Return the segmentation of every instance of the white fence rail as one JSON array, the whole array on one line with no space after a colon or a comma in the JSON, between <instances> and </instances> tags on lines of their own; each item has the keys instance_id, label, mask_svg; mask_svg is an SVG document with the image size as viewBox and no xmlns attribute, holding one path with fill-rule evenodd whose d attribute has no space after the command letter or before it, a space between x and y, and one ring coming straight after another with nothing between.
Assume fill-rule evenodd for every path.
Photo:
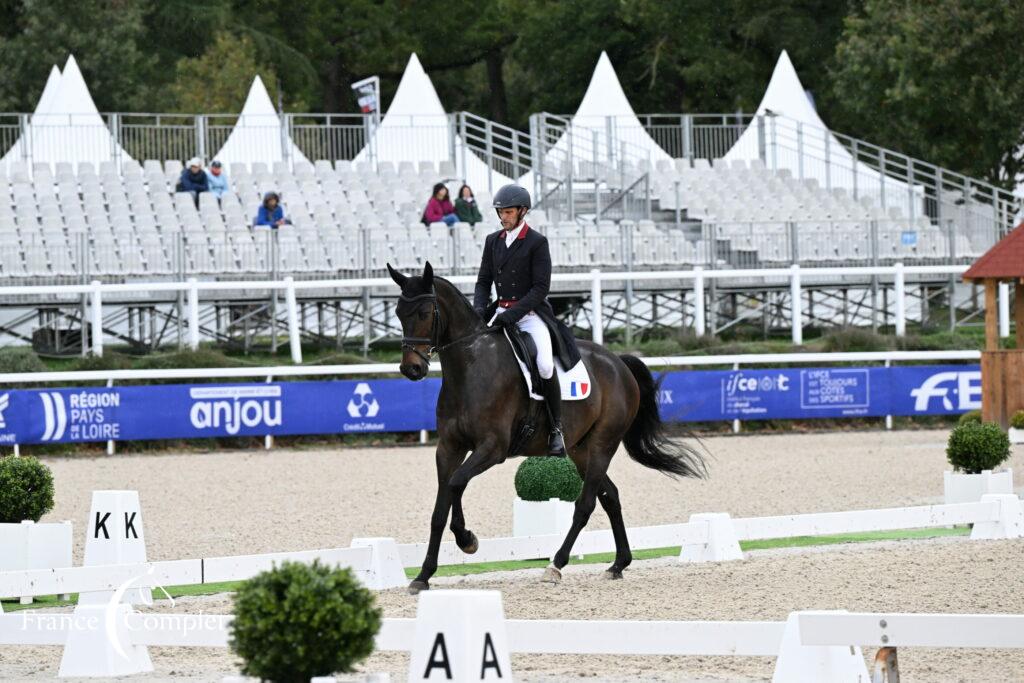
<instances>
[{"instance_id":1,"label":"white fence rail","mask_svg":"<svg viewBox=\"0 0 1024 683\"><path fill-rule=\"evenodd\" d=\"M647 281L676 281L689 284L698 302L704 301L707 284L712 281L775 279L787 283L793 295L791 335L794 343L802 343L803 333L802 292L807 281L819 281L824 278L879 277L892 282L895 329L898 336L905 335L906 323L907 277L935 275L955 277L966 271L965 265L925 266L907 266L897 263L891 266L805 268L795 265L788 268L758 269L706 269L699 267L689 270L661 271L602 271L596 268L588 273L561 273L553 275L553 282L576 283L589 288L594 301L601 301L604 283L641 283ZM302 363L296 296L300 292L310 290L356 290L395 287L390 278L370 278L315 280L297 280L287 277L281 280L235 281L199 281L194 278L177 282L137 282L105 284L97 280L88 284L54 285L0 286L0 297L22 297L28 295L72 295L88 297L90 310L88 317L93 322L92 352L102 356L104 345L104 336L101 323L104 298L108 295L153 292L181 293L185 295L185 320L197 323L200 292L242 292L261 290L284 293L288 332L293 362ZM600 306L594 306L591 323L592 340L603 344L603 320ZM705 305L694 306L694 330L700 336L707 332ZM187 341L193 349L198 347L200 339L198 324L192 324ZM1009 334L1009 305L1000 305L1001 329ZM475 283L474 276L454 276L448 279L457 284ZM1001 287L999 300L1009 302L1009 288Z\"/></svg>"}]
</instances>

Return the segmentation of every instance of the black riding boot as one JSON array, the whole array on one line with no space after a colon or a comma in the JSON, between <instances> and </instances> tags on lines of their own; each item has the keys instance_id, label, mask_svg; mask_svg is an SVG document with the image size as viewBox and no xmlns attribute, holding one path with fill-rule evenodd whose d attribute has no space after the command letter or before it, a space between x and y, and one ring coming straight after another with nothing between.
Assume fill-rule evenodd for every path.
<instances>
[{"instance_id":1,"label":"black riding boot","mask_svg":"<svg viewBox=\"0 0 1024 683\"><path fill-rule=\"evenodd\" d=\"M567 455L562 431L561 416L561 392L557 372L549 379L543 381L544 387L544 397L551 424L551 431L549 439L547 456L556 457L563 457Z\"/></svg>"}]
</instances>

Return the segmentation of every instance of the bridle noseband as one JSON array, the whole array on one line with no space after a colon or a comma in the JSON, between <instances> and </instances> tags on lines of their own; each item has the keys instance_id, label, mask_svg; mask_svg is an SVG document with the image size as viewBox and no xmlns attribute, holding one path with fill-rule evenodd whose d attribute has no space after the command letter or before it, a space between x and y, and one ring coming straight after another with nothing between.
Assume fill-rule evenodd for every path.
<instances>
[{"instance_id":1,"label":"bridle noseband","mask_svg":"<svg viewBox=\"0 0 1024 683\"><path fill-rule=\"evenodd\" d=\"M412 296L400 295L398 300L408 303L413 303L425 300L430 300L432 307L432 316L430 337L415 337L403 336L401 346L402 350L409 349L417 355L429 366L432 357L437 351L440 316L435 293L433 289L428 293ZM418 345L429 345L426 353L417 348Z\"/></svg>"}]
</instances>

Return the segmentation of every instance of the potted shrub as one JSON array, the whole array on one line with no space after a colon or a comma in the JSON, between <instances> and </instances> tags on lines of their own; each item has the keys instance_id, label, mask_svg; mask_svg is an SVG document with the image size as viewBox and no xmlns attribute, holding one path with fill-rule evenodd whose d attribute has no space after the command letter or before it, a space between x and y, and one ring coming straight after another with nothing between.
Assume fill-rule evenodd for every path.
<instances>
[{"instance_id":1,"label":"potted shrub","mask_svg":"<svg viewBox=\"0 0 1024 683\"><path fill-rule=\"evenodd\" d=\"M528 457L520 464L515 477L516 496L513 512L513 536L534 536L566 533L571 524L575 501L582 491L583 483L573 461L568 458Z\"/></svg>"},{"instance_id":2,"label":"potted shrub","mask_svg":"<svg viewBox=\"0 0 1024 683\"><path fill-rule=\"evenodd\" d=\"M260 574L241 585L234 596L234 614L229 643L231 648L243 661L242 673L263 680L282 682L297 682L341 672L349 673L374 650L375 637L381 626L381 611L375 604L374 593L362 586L349 568L331 568L316 561L311 564L286 562Z\"/></svg>"},{"instance_id":3,"label":"potted shrub","mask_svg":"<svg viewBox=\"0 0 1024 683\"><path fill-rule=\"evenodd\" d=\"M1024 410L1019 410L1010 418L1010 427L1008 432L1008 436L1011 444L1019 444L1024 443Z\"/></svg>"},{"instance_id":4,"label":"potted shrub","mask_svg":"<svg viewBox=\"0 0 1024 683\"><path fill-rule=\"evenodd\" d=\"M7 456L0 459L0 571L70 567L72 555L72 529L71 522L37 524L38 520L53 508L54 491L52 474L48 467L35 458ZM23 603L31 602L31 598L22 598Z\"/></svg>"},{"instance_id":5,"label":"potted shrub","mask_svg":"<svg viewBox=\"0 0 1024 683\"><path fill-rule=\"evenodd\" d=\"M955 427L950 434L947 446L947 459L954 469L944 473L945 503L978 502L985 493L1013 493L1012 470L993 471L1010 456L1010 443L1007 434L1003 432L1000 426L993 423L968 422Z\"/></svg>"},{"instance_id":6,"label":"potted shrub","mask_svg":"<svg viewBox=\"0 0 1024 683\"><path fill-rule=\"evenodd\" d=\"M982 423L982 417L981 410L974 409L966 412L960 415L958 419L958 424L964 424L972 422L975 423Z\"/></svg>"}]
</instances>

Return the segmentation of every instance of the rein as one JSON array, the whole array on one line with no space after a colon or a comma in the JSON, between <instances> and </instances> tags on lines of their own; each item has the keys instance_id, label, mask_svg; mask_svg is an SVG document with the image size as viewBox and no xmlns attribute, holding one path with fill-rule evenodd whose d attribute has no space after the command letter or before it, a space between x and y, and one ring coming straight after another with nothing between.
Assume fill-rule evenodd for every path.
<instances>
[{"instance_id":1,"label":"rein","mask_svg":"<svg viewBox=\"0 0 1024 683\"><path fill-rule=\"evenodd\" d=\"M399 296L399 300L408 303L415 303L420 301L429 300L432 306L430 337L417 337L403 336L401 345L401 349L408 349L417 355L429 366L433 356L455 345L475 338L483 334L493 331L492 328L487 327L438 347L438 341L441 319L436 294L432 288L431 292L410 297L403 294ZM423 352L417 346L428 345L427 351Z\"/></svg>"}]
</instances>

